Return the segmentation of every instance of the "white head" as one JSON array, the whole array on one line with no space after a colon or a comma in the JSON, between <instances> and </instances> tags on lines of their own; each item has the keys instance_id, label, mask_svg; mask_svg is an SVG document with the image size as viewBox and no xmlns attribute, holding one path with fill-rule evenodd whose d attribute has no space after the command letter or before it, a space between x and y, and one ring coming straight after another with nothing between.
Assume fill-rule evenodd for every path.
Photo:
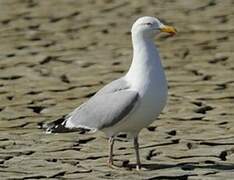
<instances>
[{"instance_id":1,"label":"white head","mask_svg":"<svg viewBox=\"0 0 234 180\"><path fill-rule=\"evenodd\" d=\"M160 32L165 32L169 33L173 35L176 34L176 29L170 26L167 26L162 23L156 18L148 16L147 16L137 19L137 20L133 25L131 31L134 36L135 34L139 36L140 35L146 38L152 38L154 35L159 33Z\"/></svg>"}]
</instances>

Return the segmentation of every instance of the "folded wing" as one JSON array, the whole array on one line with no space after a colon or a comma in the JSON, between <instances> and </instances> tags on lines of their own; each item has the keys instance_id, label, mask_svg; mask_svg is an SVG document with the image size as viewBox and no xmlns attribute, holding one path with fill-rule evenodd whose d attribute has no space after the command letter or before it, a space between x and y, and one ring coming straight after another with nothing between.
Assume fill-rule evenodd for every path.
<instances>
[{"instance_id":1,"label":"folded wing","mask_svg":"<svg viewBox=\"0 0 234 180\"><path fill-rule=\"evenodd\" d=\"M60 125L56 125L61 129L70 129L72 130L81 128L85 128L93 130L100 130L114 125L119 122L131 112L134 108L138 102L138 92L131 90L129 86L124 79L118 79L109 84L104 87L85 103L80 106L68 115ZM56 130L51 132L57 132Z\"/></svg>"}]
</instances>

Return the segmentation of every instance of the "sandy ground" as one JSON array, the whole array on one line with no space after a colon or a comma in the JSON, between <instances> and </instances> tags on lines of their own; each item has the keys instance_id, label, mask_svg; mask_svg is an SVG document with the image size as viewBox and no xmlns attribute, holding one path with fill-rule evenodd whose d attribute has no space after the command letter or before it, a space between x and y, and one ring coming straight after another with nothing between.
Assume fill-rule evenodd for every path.
<instances>
[{"instance_id":1,"label":"sandy ground","mask_svg":"<svg viewBox=\"0 0 234 180\"><path fill-rule=\"evenodd\" d=\"M234 176L234 68L233 58L234 36L234 0L167 0L163 1L91 0L0 0L0 132L0 179L141 179L218 180L231 180ZM143 171L137 172L132 168L135 164L135 156L131 141L127 143L124 139L117 142L115 148L115 164L125 166L119 169L111 169L106 164L108 152L107 147L107 140L101 132L95 134L85 135L76 133L49 135L38 129L38 123L48 122L68 113L95 93L102 86L125 73L131 62L132 53L130 31L131 25L138 16L150 15L158 17L167 24L173 25L180 31L176 37L170 37L164 34L156 38L169 84L169 98L167 107L159 119L148 128L143 130L140 135L141 152Z\"/></svg>"}]
</instances>

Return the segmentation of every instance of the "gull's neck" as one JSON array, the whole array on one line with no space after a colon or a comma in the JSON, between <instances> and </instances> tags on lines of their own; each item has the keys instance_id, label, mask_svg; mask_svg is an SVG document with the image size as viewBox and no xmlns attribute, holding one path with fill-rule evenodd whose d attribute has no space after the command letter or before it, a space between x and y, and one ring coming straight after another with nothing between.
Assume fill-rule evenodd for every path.
<instances>
[{"instance_id":1,"label":"gull's neck","mask_svg":"<svg viewBox=\"0 0 234 180\"><path fill-rule=\"evenodd\" d=\"M164 74L163 70L161 65L160 58L158 51L153 41L153 37L145 37L142 35L133 33L132 35L133 53L133 58L132 63L128 72L125 77L130 81L135 84L144 83L148 83L144 81L150 81L160 76L162 76L159 74Z\"/></svg>"}]
</instances>

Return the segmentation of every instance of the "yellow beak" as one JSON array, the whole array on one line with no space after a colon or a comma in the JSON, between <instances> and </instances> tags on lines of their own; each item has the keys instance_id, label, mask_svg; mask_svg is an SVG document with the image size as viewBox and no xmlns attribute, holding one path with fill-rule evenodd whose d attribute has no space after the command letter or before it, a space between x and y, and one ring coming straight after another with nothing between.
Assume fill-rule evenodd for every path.
<instances>
[{"instance_id":1,"label":"yellow beak","mask_svg":"<svg viewBox=\"0 0 234 180\"><path fill-rule=\"evenodd\" d=\"M166 32L171 34L174 35L178 32L177 31L174 27L170 26L162 26L164 27L160 28L161 32Z\"/></svg>"}]
</instances>

